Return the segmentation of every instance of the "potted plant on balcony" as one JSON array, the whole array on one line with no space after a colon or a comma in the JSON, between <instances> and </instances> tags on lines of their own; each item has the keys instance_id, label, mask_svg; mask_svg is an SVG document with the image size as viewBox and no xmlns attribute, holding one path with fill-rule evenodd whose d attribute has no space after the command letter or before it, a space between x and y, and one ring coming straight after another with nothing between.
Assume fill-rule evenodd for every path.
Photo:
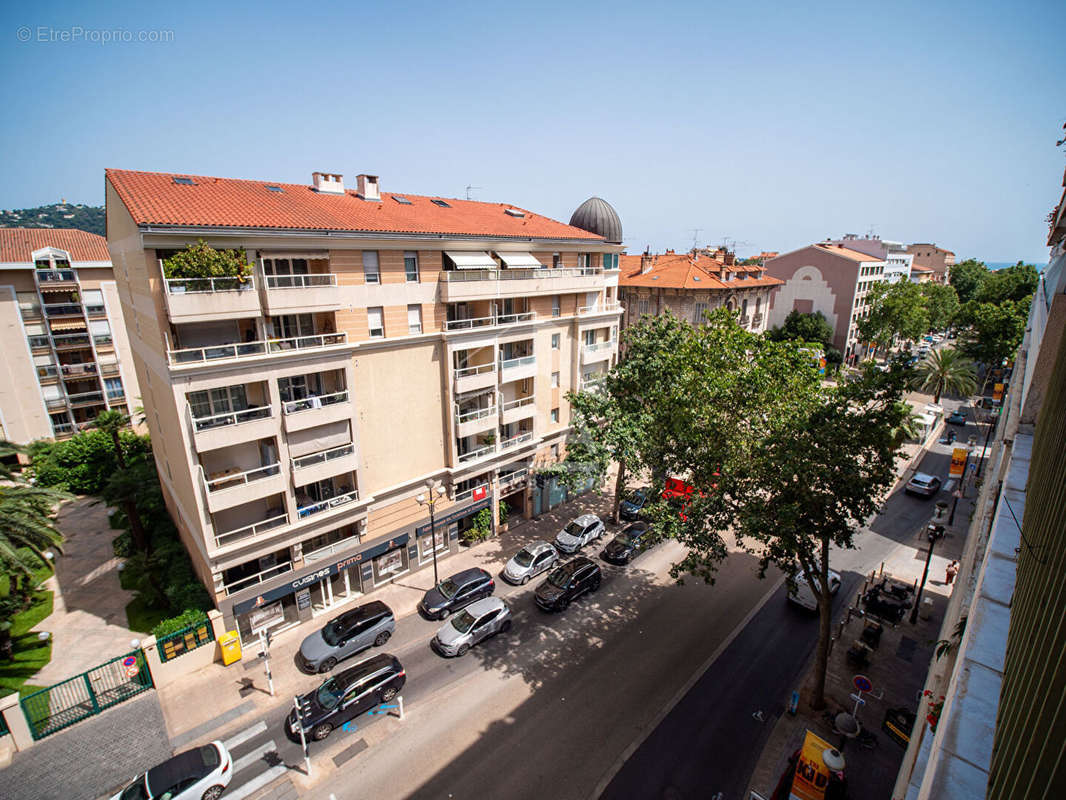
<instances>
[{"instance_id":1,"label":"potted plant on balcony","mask_svg":"<svg viewBox=\"0 0 1066 800\"><path fill-rule=\"evenodd\" d=\"M225 281L220 284L223 288L241 290L246 287L253 268L242 251L233 249L217 250L201 239L175 254L163 262L163 274L166 279L188 279L195 286L200 282L214 278L233 278L233 282ZM188 283L174 283L169 285L172 292L185 292L188 288Z\"/></svg>"}]
</instances>

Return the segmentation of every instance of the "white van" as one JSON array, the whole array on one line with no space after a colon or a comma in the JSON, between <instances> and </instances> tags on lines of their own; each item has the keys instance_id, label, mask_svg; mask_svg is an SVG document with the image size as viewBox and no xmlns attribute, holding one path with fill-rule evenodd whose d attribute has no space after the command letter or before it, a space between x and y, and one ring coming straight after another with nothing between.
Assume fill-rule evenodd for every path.
<instances>
[{"instance_id":1,"label":"white van","mask_svg":"<svg viewBox=\"0 0 1066 800\"><path fill-rule=\"evenodd\" d=\"M810 586L802 570L795 575L795 587L788 592L788 600L793 603L811 611L817 610L818 606L817 599ZM841 582L839 574L829 569L829 587L831 595L835 595L840 588Z\"/></svg>"}]
</instances>

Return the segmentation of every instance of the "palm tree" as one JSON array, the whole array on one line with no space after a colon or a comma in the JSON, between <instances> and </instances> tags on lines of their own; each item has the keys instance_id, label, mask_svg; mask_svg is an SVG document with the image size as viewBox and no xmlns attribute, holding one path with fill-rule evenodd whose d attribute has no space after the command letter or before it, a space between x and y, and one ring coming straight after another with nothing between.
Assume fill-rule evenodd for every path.
<instances>
[{"instance_id":1,"label":"palm tree","mask_svg":"<svg viewBox=\"0 0 1066 800\"><path fill-rule=\"evenodd\" d=\"M976 390L977 384L973 362L963 356L955 348L933 349L917 367L917 387L923 391L931 391L934 395L934 403L939 403L942 393L947 392L962 396L968 396Z\"/></svg>"},{"instance_id":2,"label":"palm tree","mask_svg":"<svg viewBox=\"0 0 1066 800\"><path fill-rule=\"evenodd\" d=\"M119 410L109 409L100 413L91 425L111 436L120 475L128 469L119 433L130 425L130 418ZM136 492L124 492L120 502L129 522L131 538L135 549L140 552L149 553L150 544L137 508L135 500Z\"/></svg>"},{"instance_id":3,"label":"palm tree","mask_svg":"<svg viewBox=\"0 0 1066 800\"><path fill-rule=\"evenodd\" d=\"M910 404L901 401L899 405L903 415L898 426L892 430L893 438L897 445L901 445L904 441L916 439L921 435L922 429L918 414L914 410Z\"/></svg>"},{"instance_id":4,"label":"palm tree","mask_svg":"<svg viewBox=\"0 0 1066 800\"><path fill-rule=\"evenodd\" d=\"M17 484L13 485L0 485L0 569L12 576L32 576L32 562L19 552L20 548L27 548L42 565L49 565L50 561L44 551L50 548L60 553L63 537L55 526L53 510L57 503L73 497L67 493L52 489Z\"/></svg>"},{"instance_id":5,"label":"palm tree","mask_svg":"<svg viewBox=\"0 0 1066 800\"><path fill-rule=\"evenodd\" d=\"M23 447L4 439L0 439L0 480L6 480L13 481L17 479L11 467L1 460L25 452Z\"/></svg>"}]
</instances>

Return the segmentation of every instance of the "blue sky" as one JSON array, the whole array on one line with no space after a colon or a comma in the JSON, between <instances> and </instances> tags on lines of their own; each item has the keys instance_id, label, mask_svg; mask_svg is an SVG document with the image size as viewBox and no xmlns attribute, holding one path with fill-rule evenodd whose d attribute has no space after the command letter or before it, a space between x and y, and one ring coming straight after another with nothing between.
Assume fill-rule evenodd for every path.
<instances>
[{"instance_id":1,"label":"blue sky","mask_svg":"<svg viewBox=\"0 0 1066 800\"><path fill-rule=\"evenodd\" d=\"M688 248L698 227L700 244L735 240L740 253L791 249L822 238L873 229L884 238L933 242L990 261L1047 261L1045 216L1059 198L1066 153L1053 147L1066 119L1066 51L1059 38L1066 27L1066 3L929 2L784 4L636 3L172 3L156 10L145 4L42 2L25 9L6 4L0 14L0 69L4 70L0 208L26 207L59 200L101 204L105 166L309 183L313 170L379 174L383 190L462 197L470 184L475 199L510 202L562 219L593 193L609 200L622 216L628 250ZM170 42L85 42L112 31L169 31Z\"/></svg>"}]
</instances>

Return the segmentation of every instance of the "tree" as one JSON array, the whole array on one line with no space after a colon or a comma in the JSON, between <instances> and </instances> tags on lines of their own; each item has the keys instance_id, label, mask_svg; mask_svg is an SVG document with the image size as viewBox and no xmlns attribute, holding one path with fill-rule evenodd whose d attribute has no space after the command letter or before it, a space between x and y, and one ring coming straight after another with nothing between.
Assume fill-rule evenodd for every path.
<instances>
[{"instance_id":1,"label":"tree","mask_svg":"<svg viewBox=\"0 0 1066 800\"><path fill-rule=\"evenodd\" d=\"M953 323L959 311L960 305L956 290L949 285L927 282L918 285L924 301L928 317L928 330L935 331L944 331Z\"/></svg>"},{"instance_id":2,"label":"tree","mask_svg":"<svg viewBox=\"0 0 1066 800\"><path fill-rule=\"evenodd\" d=\"M32 568L23 555L18 552L20 548L27 548L41 565L50 565L50 561L44 554L49 547L60 553L63 538L56 527L53 515L55 504L71 498L70 494L53 489L16 484L12 485L0 485L0 566L6 574L31 576Z\"/></svg>"},{"instance_id":3,"label":"tree","mask_svg":"<svg viewBox=\"0 0 1066 800\"><path fill-rule=\"evenodd\" d=\"M780 328L775 327L768 332L768 337L775 341L794 340L809 343L816 343L827 347L831 345L834 333L833 328L822 312L805 313L793 310L787 316L783 324Z\"/></svg>"},{"instance_id":4,"label":"tree","mask_svg":"<svg viewBox=\"0 0 1066 800\"><path fill-rule=\"evenodd\" d=\"M105 496L109 501L121 504L129 524L132 541L137 551L148 553L152 548L136 505L137 494L141 487L138 481L128 479L128 465L124 453L120 434L129 424L129 417L114 408L99 413L92 425L112 438L115 459L118 465L118 471L112 475L105 488Z\"/></svg>"},{"instance_id":5,"label":"tree","mask_svg":"<svg viewBox=\"0 0 1066 800\"><path fill-rule=\"evenodd\" d=\"M919 285L905 279L895 283L881 282L874 283L867 297L870 308L868 315L859 321L860 338L864 341L874 343L881 347L887 347L897 336L903 339L917 339L929 329L929 315L925 298Z\"/></svg>"},{"instance_id":6,"label":"tree","mask_svg":"<svg viewBox=\"0 0 1066 800\"><path fill-rule=\"evenodd\" d=\"M170 257L163 264L164 275L168 278L187 278L191 279L204 278L233 277L244 283L252 268L243 252L235 249L217 250L201 239Z\"/></svg>"},{"instance_id":7,"label":"tree","mask_svg":"<svg viewBox=\"0 0 1066 800\"><path fill-rule=\"evenodd\" d=\"M1015 266L990 272L980 287L975 300L980 303L990 303L1001 305L1008 301L1022 301L1031 297L1035 291L1039 282L1039 274L1034 266L1019 261Z\"/></svg>"},{"instance_id":8,"label":"tree","mask_svg":"<svg viewBox=\"0 0 1066 800\"><path fill-rule=\"evenodd\" d=\"M990 273L984 263L974 259L968 259L954 265L950 270L949 279L949 284L956 290L960 303L965 304L975 299L983 284L988 277Z\"/></svg>"},{"instance_id":9,"label":"tree","mask_svg":"<svg viewBox=\"0 0 1066 800\"><path fill-rule=\"evenodd\" d=\"M941 395L946 392L967 397L976 390L976 375L973 363L954 348L933 349L917 367L917 385L921 390L934 392L934 403L939 403Z\"/></svg>"},{"instance_id":10,"label":"tree","mask_svg":"<svg viewBox=\"0 0 1066 800\"><path fill-rule=\"evenodd\" d=\"M10 466L2 460L25 452L25 449L14 443L0 438L0 480L14 481L16 477Z\"/></svg>"},{"instance_id":11,"label":"tree","mask_svg":"<svg viewBox=\"0 0 1066 800\"><path fill-rule=\"evenodd\" d=\"M1030 299L1018 301L1008 300L998 305L973 301L963 306L958 317L960 349L967 357L989 366L998 366L1014 355L1023 338L1029 312Z\"/></svg>"}]
</instances>

